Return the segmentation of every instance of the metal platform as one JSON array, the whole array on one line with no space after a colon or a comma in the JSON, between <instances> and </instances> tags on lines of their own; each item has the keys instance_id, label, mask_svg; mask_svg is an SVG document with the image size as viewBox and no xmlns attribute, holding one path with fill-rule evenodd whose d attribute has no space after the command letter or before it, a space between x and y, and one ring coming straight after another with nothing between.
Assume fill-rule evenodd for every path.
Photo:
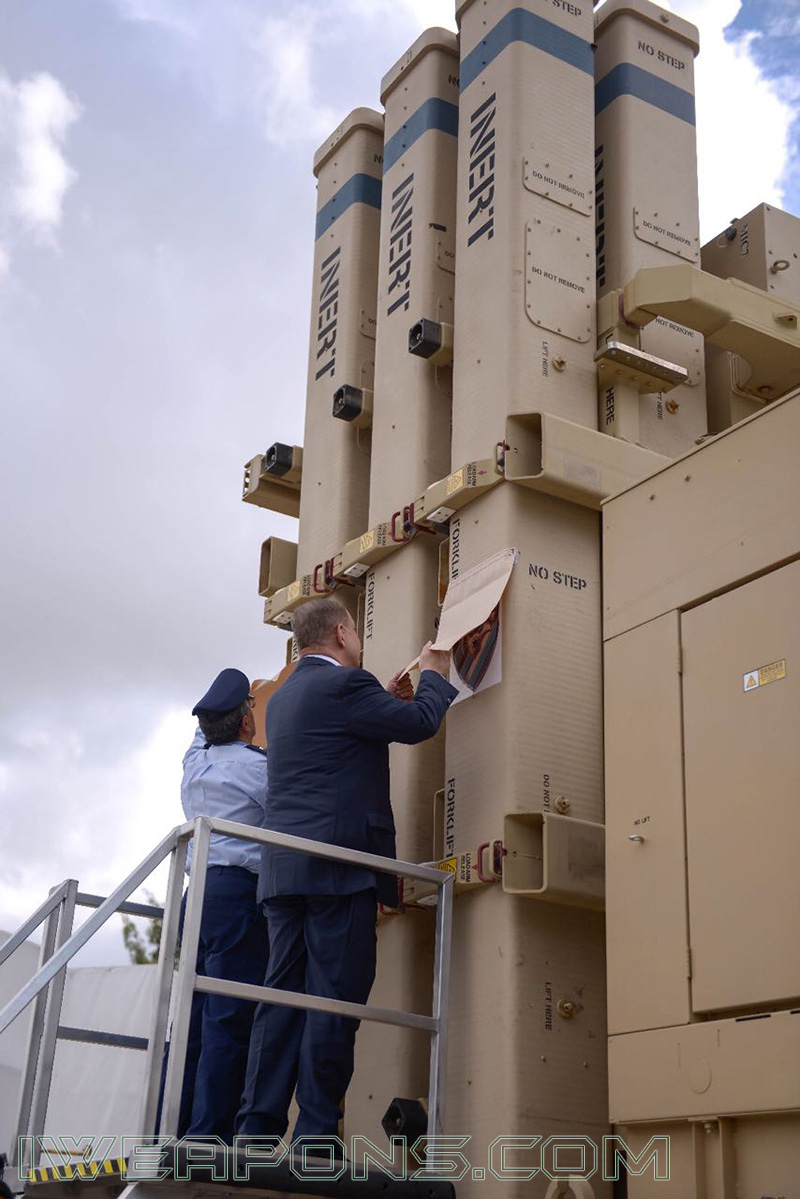
<instances>
[{"instance_id":1,"label":"metal platform","mask_svg":"<svg viewBox=\"0 0 800 1199\"><path fill-rule=\"evenodd\" d=\"M331 1164L328 1157L318 1158L308 1155L304 1161L296 1154L270 1165L260 1164L245 1151L221 1148L209 1154L202 1163L197 1160L198 1143L178 1142L162 1151L156 1166L146 1171L139 1166L132 1177L127 1163L120 1159L35 1169L34 1179L26 1183L24 1192L45 1199L113 1199L125 1193L126 1199L220 1199L222 1193L234 1189L242 1199L249 1193L264 1199L289 1196L329 1197L334 1196L356 1196L360 1199L455 1199L455 1189L452 1182L428 1178L423 1171L409 1170L411 1177L400 1177L374 1166L360 1168L352 1164ZM339 1177L329 1176L339 1171Z\"/></svg>"}]
</instances>

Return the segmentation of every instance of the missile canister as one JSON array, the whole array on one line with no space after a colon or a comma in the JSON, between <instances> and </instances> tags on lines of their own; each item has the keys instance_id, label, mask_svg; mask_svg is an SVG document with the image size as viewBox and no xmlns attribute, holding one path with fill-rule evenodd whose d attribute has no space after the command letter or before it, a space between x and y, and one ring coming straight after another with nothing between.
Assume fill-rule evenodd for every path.
<instances>
[{"instance_id":1,"label":"missile canister","mask_svg":"<svg viewBox=\"0 0 800 1199\"><path fill-rule=\"evenodd\" d=\"M315 154L314 169L318 182L318 197L307 396L297 566L299 575L310 574L367 527L370 460L370 430L333 418L334 394L345 385L372 391L374 368L375 324L384 118L368 108L354 110Z\"/></svg>"},{"instance_id":2,"label":"missile canister","mask_svg":"<svg viewBox=\"0 0 800 1199\"><path fill-rule=\"evenodd\" d=\"M375 384L370 495L370 524L375 524L422 492L430 483L449 474L452 370L409 352L409 328L421 318L452 327L455 277L455 187L458 120L458 47L455 35L443 29L427 30L383 79L381 97L386 109Z\"/></svg>"},{"instance_id":3,"label":"missile canister","mask_svg":"<svg viewBox=\"0 0 800 1199\"><path fill-rule=\"evenodd\" d=\"M722 278L735 278L768 292L778 298L800 305L800 218L771 205L761 204L745 216L735 221L702 248L702 269ZM760 410L778 396L767 391L760 400L742 388L750 376L750 369L742 358L712 345L706 345L709 430L715 434Z\"/></svg>"},{"instance_id":4,"label":"missile canister","mask_svg":"<svg viewBox=\"0 0 800 1199\"><path fill-rule=\"evenodd\" d=\"M646 0L609 0L597 13L596 104L597 276L598 296L629 283L639 269L683 261L698 264L700 256L693 59L699 49L698 32L692 24ZM674 456L690 448L706 432L705 377L702 335L659 317L640 332L643 352L688 369L688 381L670 392L640 396L633 440L662 454ZM614 434L619 413L613 386L600 386L600 428Z\"/></svg>"},{"instance_id":5,"label":"missile canister","mask_svg":"<svg viewBox=\"0 0 800 1199\"><path fill-rule=\"evenodd\" d=\"M457 259L452 464L487 457L503 434L505 415L544 410L596 429L594 231L593 110L593 17L590 5L548 0L467 0L457 8L461 42Z\"/></svg>"},{"instance_id":6,"label":"missile canister","mask_svg":"<svg viewBox=\"0 0 800 1199\"><path fill-rule=\"evenodd\" d=\"M408 504L431 483L449 474L452 368L409 352L409 327L419 319L452 328L454 287L455 203L458 103L458 46L454 34L433 28L422 35L383 79L382 99L386 106L383 195L372 438L371 524L392 518L394 535L412 541L370 570L366 578L363 625L364 665L384 682L417 655L424 642L436 638L440 537L415 529ZM357 1071L347 1098L347 1129L382 1139L380 1121L391 1098L424 1096L428 1083L428 1038L407 1030L365 1025L359 1034ZM436 738L416 746L390 746L391 793L399 857L418 862L433 857L433 795L444 783L444 730ZM432 912L410 908L401 914L386 917L379 923L379 972L371 1002L420 1011L429 1003L434 925Z\"/></svg>"}]
</instances>

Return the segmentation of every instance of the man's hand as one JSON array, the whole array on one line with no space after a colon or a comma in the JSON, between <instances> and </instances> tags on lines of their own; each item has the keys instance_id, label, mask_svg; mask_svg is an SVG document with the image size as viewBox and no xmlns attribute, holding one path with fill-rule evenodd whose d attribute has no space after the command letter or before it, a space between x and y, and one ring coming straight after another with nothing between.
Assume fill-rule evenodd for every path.
<instances>
[{"instance_id":1,"label":"man's hand","mask_svg":"<svg viewBox=\"0 0 800 1199\"><path fill-rule=\"evenodd\" d=\"M420 654L419 663L420 672L427 670L432 670L439 674L445 679L449 679L450 661L450 651L436 650L431 647L433 643L429 641L424 647Z\"/></svg>"},{"instance_id":2,"label":"man's hand","mask_svg":"<svg viewBox=\"0 0 800 1199\"><path fill-rule=\"evenodd\" d=\"M407 702L413 699L414 695L413 687L409 676L405 669L400 669L390 680L386 687L386 691L391 695L396 698Z\"/></svg>"}]
</instances>

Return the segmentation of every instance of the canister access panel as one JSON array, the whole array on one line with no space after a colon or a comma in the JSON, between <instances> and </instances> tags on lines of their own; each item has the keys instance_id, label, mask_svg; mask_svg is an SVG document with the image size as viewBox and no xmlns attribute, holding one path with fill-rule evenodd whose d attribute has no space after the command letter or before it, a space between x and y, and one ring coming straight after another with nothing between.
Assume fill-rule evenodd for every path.
<instances>
[{"instance_id":1,"label":"canister access panel","mask_svg":"<svg viewBox=\"0 0 800 1199\"><path fill-rule=\"evenodd\" d=\"M800 925L800 822L798 815L800 760L797 748L800 716L800 563L795 562L700 606L682 615L687 841L693 1009L701 1013L793 1003L800 999L800 955L797 951Z\"/></svg>"}]
</instances>

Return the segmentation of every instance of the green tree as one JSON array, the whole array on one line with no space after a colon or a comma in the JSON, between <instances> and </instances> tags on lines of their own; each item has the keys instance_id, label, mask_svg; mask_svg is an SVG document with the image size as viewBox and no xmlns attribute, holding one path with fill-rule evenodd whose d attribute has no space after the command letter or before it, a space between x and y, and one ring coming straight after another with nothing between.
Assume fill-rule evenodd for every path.
<instances>
[{"instance_id":1,"label":"green tree","mask_svg":"<svg viewBox=\"0 0 800 1199\"><path fill-rule=\"evenodd\" d=\"M133 964L152 964L157 962L158 958L162 932L162 919L159 917L147 918L144 934L131 917L122 914L122 923L123 941ZM146 900L150 905L164 907L162 903L150 892L145 892Z\"/></svg>"}]
</instances>

